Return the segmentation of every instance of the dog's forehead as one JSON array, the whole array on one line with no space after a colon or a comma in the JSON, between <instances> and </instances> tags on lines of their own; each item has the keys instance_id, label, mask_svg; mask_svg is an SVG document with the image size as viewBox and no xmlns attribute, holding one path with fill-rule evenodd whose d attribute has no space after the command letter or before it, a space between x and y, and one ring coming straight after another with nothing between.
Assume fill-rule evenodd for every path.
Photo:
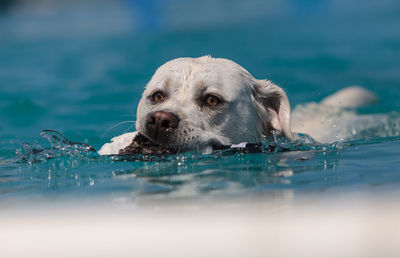
<instances>
[{"instance_id":1,"label":"dog's forehead","mask_svg":"<svg viewBox=\"0 0 400 258\"><path fill-rule=\"evenodd\" d=\"M208 90L212 91L223 92L226 97L234 97L242 92L246 86L246 82L248 82L250 77L251 77L247 71L239 65L230 60L221 58L217 59L214 58L208 57L194 58L181 58L172 60L166 63L157 69L152 79L148 84L148 88L160 87L162 85L167 85L177 91L188 89L191 90L197 87L207 87Z\"/></svg>"}]
</instances>

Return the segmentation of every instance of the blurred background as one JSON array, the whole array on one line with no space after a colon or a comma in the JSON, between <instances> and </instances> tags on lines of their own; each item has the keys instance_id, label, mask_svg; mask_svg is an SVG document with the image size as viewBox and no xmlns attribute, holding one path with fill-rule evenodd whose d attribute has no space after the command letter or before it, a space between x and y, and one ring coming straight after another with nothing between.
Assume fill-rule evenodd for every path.
<instances>
[{"instance_id":1,"label":"blurred background","mask_svg":"<svg viewBox=\"0 0 400 258\"><path fill-rule=\"evenodd\" d=\"M286 90L293 106L299 103L318 100L339 89L352 84L362 85L376 92L386 100L378 107L374 107L374 112L385 112L400 109L400 103L397 99L400 93L400 2L395 0L364 1L358 0L251 0L247 1L233 0L95 0L0 0L0 144L7 147L10 142L32 140L45 128L57 129L75 139L91 143L97 148L111 137L127 130L128 125L117 128L101 138L106 129L118 122L135 119L136 107L144 86L158 66L171 59L185 56L196 57L204 55L229 58L242 65L257 78L268 78ZM15 146L1 150L9 153Z\"/></svg>"}]
</instances>

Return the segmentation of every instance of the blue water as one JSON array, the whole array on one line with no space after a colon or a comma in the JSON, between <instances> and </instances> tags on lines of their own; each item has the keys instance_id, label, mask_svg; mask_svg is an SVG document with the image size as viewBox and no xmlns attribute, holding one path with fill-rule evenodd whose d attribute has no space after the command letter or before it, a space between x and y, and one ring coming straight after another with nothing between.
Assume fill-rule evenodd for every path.
<instances>
[{"instance_id":1,"label":"blue water","mask_svg":"<svg viewBox=\"0 0 400 258\"><path fill-rule=\"evenodd\" d=\"M362 114L391 114L394 121L399 121L400 101L400 3L396 1L315 1L222 1L153 1L86 1L70 3L55 2L51 4L39 1L35 4L11 6L0 14L0 200L51 200L59 198L125 198L134 201L139 197L192 198L211 197L260 196L290 192L296 195L301 193L386 192L400 187L400 131L398 123L388 123L382 127L387 133L368 131L355 136L351 141L328 148L319 148L300 151L249 154L237 153L228 155L221 153L206 155L195 153L178 154L162 159L120 161L87 153L83 150L58 150L52 159L44 159L40 162L23 162L18 154L23 151L23 144L28 147L49 148L51 144L39 136L43 129L55 129L72 141L90 144L98 149L112 137L134 129L133 124L128 123L103 133L119 122L135 120L136 107L141 97L144 86L158 66L171 59L184 56L196 57L208 54L231 59L242 65L257 78L268 78L285 89L293 105L316 101L346 86L355 84L362 85L377 94L381 100L378 104L359 110Z\"/></svg>"}]
</instances>

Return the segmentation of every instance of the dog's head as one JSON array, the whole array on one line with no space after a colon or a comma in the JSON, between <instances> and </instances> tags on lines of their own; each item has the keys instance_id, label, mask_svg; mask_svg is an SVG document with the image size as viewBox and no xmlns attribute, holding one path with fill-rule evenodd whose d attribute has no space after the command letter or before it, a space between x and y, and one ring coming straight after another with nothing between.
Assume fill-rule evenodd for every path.
<instances>
[{"instance_id":1,"label":"dog's head","mask_svg":"<svg viewBox=\"0 0 400 258\"><path fill-rule=\"evenodd\" d=\"M163 65L157 70L145 89L137 110L137 131L158 144L184 150L207 148L215 144L226 145L244 142L259 142L265 136L270 135L272 130L276 130L288 138L292 139L290 128L290 107L288 99L284 91L269 81L255 79L241 66L227 59L217 59L207 56L198 58L181 58L170 61Z\"/></svg>"}]
</instances>

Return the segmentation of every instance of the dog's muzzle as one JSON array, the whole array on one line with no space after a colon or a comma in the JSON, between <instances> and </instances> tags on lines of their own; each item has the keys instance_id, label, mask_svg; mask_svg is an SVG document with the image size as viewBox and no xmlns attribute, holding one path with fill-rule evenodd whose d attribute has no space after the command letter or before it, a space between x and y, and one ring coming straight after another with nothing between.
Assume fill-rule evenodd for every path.
<instances>
[{"instance_id":1,"label":"dog's muzzle","mask_svg":"<svg viewBox=\"0 0 400 258\"><path fill-rule=\"evenodd\" d=\"M164 145L168 144L171 136L175 131L178 128L180 120L178 116L173 113L169 112L161 111L158 111L151 113L147 116L145 124L145 135L151 140L155 143Z\"/></svg>"}]
</instances>

